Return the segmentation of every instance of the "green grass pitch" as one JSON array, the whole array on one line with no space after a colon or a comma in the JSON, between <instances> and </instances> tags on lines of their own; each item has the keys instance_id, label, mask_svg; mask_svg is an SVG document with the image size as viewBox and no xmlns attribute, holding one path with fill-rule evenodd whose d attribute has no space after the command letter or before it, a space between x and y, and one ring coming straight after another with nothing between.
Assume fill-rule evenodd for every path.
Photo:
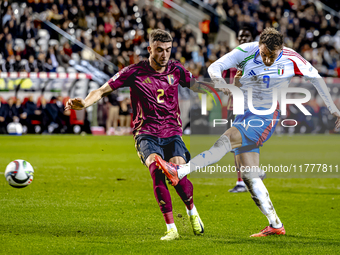
<instances>
[{"instance_id":1,"label":"green grass pitch","mask_svg":"<svg viewBox=\"0 0 340 255\"><path fill-rule=\"evenodd\" d=\"M195 204L205 225L205 235L201 237L194 236L187 218L184 205L172 187L170 187L176 224L181 236L181 240L170 242L163 242L159 240L166 230L162 215L154 198L151 179L148 171L140 162L135 153L133 137L58 136L24 136L20 137L0 136L0 254L340 254L339 212L340 208L340 178L269 178L264 181L278 214L285 226L287 232L287 236L272 236L264 238L250 238L249 236L267 226L268 222L251 199L249 193L231 194L227 191L235 184L236 178L191 178L194 185L194 198ZM315 136L272 137L265 145L261 152L261 162L277 164L290 163L325 163L339 164L339 152L340 136L335 135ZM6 165L14 159L25 159L33 165L35 172L33 183L29 187L22 189L16 189L9 186L3 175ZM214 140L209 139L204 146L206 150L213 144ZM184 137L185 142L189 145L189 137ZM232 161L232 156L227 154L227 160Z\"/></svg>"}]
</instances>

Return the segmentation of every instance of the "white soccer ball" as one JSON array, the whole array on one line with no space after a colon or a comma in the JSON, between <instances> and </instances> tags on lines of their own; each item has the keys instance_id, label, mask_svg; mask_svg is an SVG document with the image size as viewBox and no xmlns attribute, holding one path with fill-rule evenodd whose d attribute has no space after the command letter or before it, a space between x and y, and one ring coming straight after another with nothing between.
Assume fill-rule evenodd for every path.
<instances>
[{"instance_id":1,"label":"white soccer ball","mask_svg":"<svg viewBox=\"0 0 340 255\"><path fill-rule=\"evenodd\" d=\"M30 163L24 160L14 160L7 165L5 173L5 177L9 184L11 186L15 188L23 188L29 185L33 180L34 169Z\"/></svg>"},{"instance_id":2,"label":"white soccer ball","mask_svg":"<svg viewBox=\"0 0 340 255\"><path fill-rule=\"evenodd\" d=\"M19 123L18 123L13 122L8 124L7 129L8 134L13 135L22 135L23 131L23 128L21 124Z\"/></svg>"}]
</instances>

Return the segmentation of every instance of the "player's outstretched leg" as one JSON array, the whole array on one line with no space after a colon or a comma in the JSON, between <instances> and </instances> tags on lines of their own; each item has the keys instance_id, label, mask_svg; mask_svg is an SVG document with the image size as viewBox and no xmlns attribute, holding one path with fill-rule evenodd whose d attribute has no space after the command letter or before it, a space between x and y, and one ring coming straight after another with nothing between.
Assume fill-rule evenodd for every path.
<instances>
[{"instance_id":1,"label":"player's outstretched leg","mask_svg":"<svg viewBox=\"0 0 340 255\"><path fill-rule=\"evenodd\" d=\"M236 184L233 188L229 190L229 192L234 193L236 193L247 192L248 190L246 186L246 185L242 179L240 169L239 171L239 167L237 167L237 174L238 178ZM259 168L259 176L262 181L266 178L266 174L263 170Z\"/></svg>"},{"instance_id":2,"label":"player's outstretched leg","mask_svg":"<svg viewBox=\"0 0 340 255\"><path fill-rule=\"evenodd\" d=\"M178 185L175 186L176 191L186 206L186 210L195 235L203 235L204 231L204 225L198 213L193 201L193 186L191 182L186 178L188 177L184 177L179 181Z\"/></svg>"},{"instance_id":3,"label":"player's outstretched leg","mask_svg":"<svg viewBox=\"0 0 340 255\"><path fill-rule=\"evenodd\" d=\"M268 191L260 178L255 178L249 177L249 173L241 175L242 177L251 195L251 196L255 203L261 211L267 218L269 222L270 226L267 227L260 232L255 234L251 235L251 237L261 237L271 235L284 235L285 231L284 227L276 213L273 205L270 199Z\"/></svg>"},{"instance_id":4,"label":"player's outstretched leg","mask_svg":"<svg viewBox=\"0 0 340 255\"><path fill-rule=\"evenodd\" d=\"M169 180L171 182L172 186L176 186L177 185L179 181L177 169L182 166L163 160L160 156L156 155L155 156L155 160L157 167L159 167L165 175Z\"/></svg>"},{"instance_id":5,"label":"player's outstretched leg","mask_svg":"<svg viewBox=\"0 0 340 255\"><path fill-rule=\"evenodd\" d=\"M179 233L178 235L176 224L175 226L172 210L172 206L170 193L167 187L164 174L161 173L156 165L156 161L150 164L149 169L153 182L154 195L159 205L160 209L163 214L166 223L167 229L165 236L161 237L161 240L174 240L179 238Z\"/></svg>"},{"instance_id":6,"label":"player's outstretched leg","mask_svg":"<svg viewBox=\"0 0 340 255\"><path fill-rule=\"evenodd\" d=\"M201 153L195 157L188 163L184 165L179 165L172 163L166 162L160 157L155 156L155 160L164 173L172 183L173 187L177 185L179 180L192 172L209 165L213 164L217 162L227 153L231 151L232 147L231 143L229 139L229 135L223 134L215 143L210 149ZM239 134L236 139L242 139L239 132L236 128L232 129Z\"/></svg>"}]
</instances>

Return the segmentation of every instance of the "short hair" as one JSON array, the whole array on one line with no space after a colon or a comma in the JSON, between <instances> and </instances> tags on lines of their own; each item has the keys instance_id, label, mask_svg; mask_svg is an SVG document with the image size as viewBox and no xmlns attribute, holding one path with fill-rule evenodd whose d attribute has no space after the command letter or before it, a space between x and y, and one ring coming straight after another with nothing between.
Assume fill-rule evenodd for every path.
<instances>
[{"instance_id":1,"label":"short hair","mask_svg":"<svg viewBox=\"0 0 340 255\"><path fill-rule=\"evenodd\" d=\"M242 30L248 31L252 33L253 29L252 29L248 26L245 26L241 27L238 31L238 33Z\"/></svg>"},{"instance_id":2,"label":"short hair","mask_svg":"<svg viewBox=\"0 0 340 255\"><path fill-rule=\"evenodd\" d=\"M277 50L283 46L283 35L274 28L273 27L269 27L265 29L260 35L259 45L263 44L271 51Z\"/></svg>"},{"instance_id":3,"label":"short hair","mask_svg":"<svg viewBox=\"0 0 340 255\"><path fill-rule=\"evenodd\" d=\"M149 43L150 45L154 43L153 42L157 41L164 42L172 42L173 40L171 34L164 30L160 29L156 29L152 31L151 32L149 35Z\"/></svg>"},{"instance_id":4,"label":"short hair","mask_svg":"<svg viewBox=\"0 0 340 255\"><path fill-rule=\"evenodd\" d=\"M254 38L254 31L253 33L254 29L249 26L246 25L242 27L238 30L237 36L241 30L248 31L250 32L252 37Z\"/></svg>"}]
</instances>

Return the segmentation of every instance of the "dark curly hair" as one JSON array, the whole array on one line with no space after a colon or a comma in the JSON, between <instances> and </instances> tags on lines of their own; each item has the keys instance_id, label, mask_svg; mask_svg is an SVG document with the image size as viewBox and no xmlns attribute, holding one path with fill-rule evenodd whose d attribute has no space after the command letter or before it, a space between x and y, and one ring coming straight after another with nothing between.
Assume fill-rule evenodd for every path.
<instances>
[{"instance_id":1,"label":"dark curly hair","mask_svg":"<svg viewBox=\"0 0 340 255\"><path fill-rule=\"evenodd\" d=\"M172 36L167 31L159 29L156 29L152 31L151 32L149 35L149 42L150 46L153 42L157 41L164 42L172 42L173 40Z\"/></svg>"},{"instance_id":2,"label":"dark curly hair","mask_svg":"<svg viewBox=\"0 0 340 255\"><path fill-rule=\"evenodd\" d=\"M283 35L274 28L272 27L268 27L270 28L266 28L260 35L259 45L263 44L271 51L277 50L283 47Z\"/></svg>"}]
</instances>

